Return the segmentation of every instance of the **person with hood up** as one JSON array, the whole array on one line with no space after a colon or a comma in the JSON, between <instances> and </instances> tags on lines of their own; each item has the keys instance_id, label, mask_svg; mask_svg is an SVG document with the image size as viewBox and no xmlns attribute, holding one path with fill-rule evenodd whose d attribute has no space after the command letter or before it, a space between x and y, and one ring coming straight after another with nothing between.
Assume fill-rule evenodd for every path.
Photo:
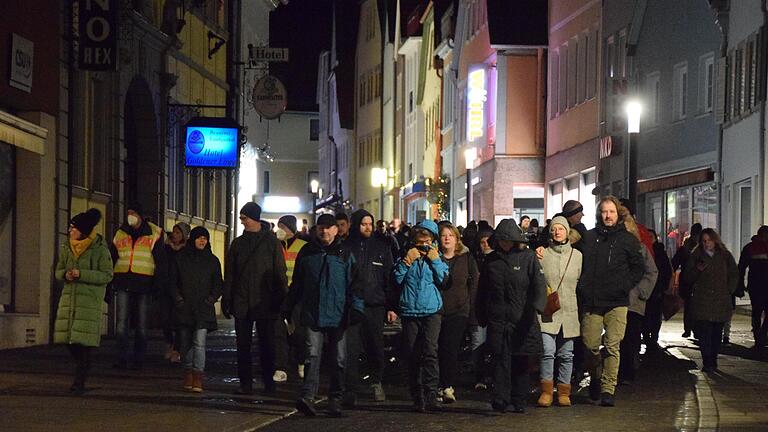
<instances>
[{"instance_id":1,"label":"person with hood up","mask_svg":"<svg viewBox=\"0 0 768 432\"><path fill-rule=\"evenodd\" d=\"M399 309L402 320L403 356L408 362L409 387L414 403L414 410L420 412L439 409L437 394L439 380L438 341L441 324L441 316L438 312L443 308L443 302L440 290L444 288L448 278L449 269L447 264L442 260L436 244L438 232L437 224L429 220L425 220L416 225L409 233L410 243L405 246L405 254L396 264L394 270L395 282L400 290Z\"/></svg>"},{"instance_id":2,"label":"person with hood up","mask_svg":"<svg viewBox=\"0 0 768 432\"><path fill-rule=\"evenodd\" d=\"M316 237L299 252L286 305L288 312L300 306L299 324L307 328L306 347L308 354L305 364L305 374L300 397L296 402L296 409L307 416L316 416L314 400L318 393L323 348L326 343L330 345L329 354L333 360L329 391L328 414L333 417L341 417L341 399L345 391L346 332L348 325L362 321L364 305L359 295L361 291L359 273L354 256L337 237L338 229L334 216L325 213L316 220Z\"/></svg>"},{"instance_id":3,"label":"person with hood up","mask_svg":"<svg viewBox=\"0 0 768 432\"><path fill-rule=\"evenodd\" d=\"M121 357L114 366L120 368L142 369L147 346L148 317L152 295L163 292L166 288L168 267L163 239L164 231L144 217L143 210L140 204L133 203L126 206L127 213L126 222L116 232L110 249L114 263L114 275L113 286L116 291L116 337ZM135 326L135 342L132 354L129 345L129 333L131 321Z\"/></svg>"},{"instance_id":4,"label":"person with hood up","mask_svg":"<svg viewBox=\"0 0 768 432\"><path fill-rule=\"evenodd\" d=\"M608 196L601 199L597 209L597 225L584 236L582 273L577 290L582 308L581 332L584 345L587 351L585 361L590 374L589 396L592 401L606 407L615 406L615 391L620 360L620 343L625 333L630 292L641 280L645 271L645 262L641 250L641 244L636 237L627 231L624 223L627 212L615 197ZM601 356L601 344L605 347L606 356Z\"/></svg>"},{"instance_id":5,"label":"person with hood up","mask_svg":"<svg viewBox=\"0 0 768 432\"><path fill-rule=\"evenodd\" d=\"M543 269L547 286L559 295L560 309L549 316L539 315L539 321L541 328L544 353L540 361L541 394L538 400L538 406L549 407L553 402L555 357L559 364L557 376L557 397L559 406L571 406L570 400L574 345L580 334L580 327L576 291L582 268L582 254L569 243L571 229L566 218L562 216L555 216L549 225L549 247L544 250L540 263Z\"/></svg>"},{"instance_id":6,"label":"person with hood up","mask_svg":"<svg viewBox=\"0 0 768 432\"><path fill-rule=\"evenodd\" d=\"M344 241L344 245L354 256L360 277L360 283L363 288L362 295L365 305L363 322L351 325L347 331L346 393L344 397L344 405L349 408L355 405L357 392L361 391L362 384L359 369L359 355L364 349L368 363L373 401L380 402L386 401L386 397L382 384L382 377L385 364L384 341L383 333L385 321L392 322L396 320L394 292L391 288L391 274L393 266L392 246L382 237L375 237L373 226L373 216L364 209L360 209L351 214L350 236Z\"/></svg>"},{"instance_id":7,"label":"person with hood up","mask_svg":"<svg viewBox=\"0 0 768 432\"><path fill-rule=\"evenodd\" d=\"M739 260L739 291L748 291L752 308L752 331L756 348L765 347L768 342L768 226L764 225L758 229L757 234L750 243L745 246ZM746 286L744 281L747 270L749 269Z\"/></svg>"},{"instance_id":8,"label":"person with hood up","mask_svg":"<svg viewBox=\"0 0 768 432\"><path fill-rule=\"evenodd\" d=\"M261 207L253 202L248 202L240 209L240 220L244 227L244 232L232 242L225 260L225 276L221 306L223 316L228 319L234 315L240 385L235 394L253 395L253 367L251 353L254 324L258 335L261 375L265 391L272 394L276 389L274 380L275 364L275 328L281 316L281 307L287 291L286 264L282 246L277 238L271 231L265 230L260 222Z\"/></svg>"},{"instance_id":9,"label":"person with hood up","mask_svg":"<svg viewBox=\"0 0 768 432\"><path fill-rule=\"evenodd\" d=\"M159 294L159 299L161 303L163 335L167 346L166 348L165 359L173 363L177 363L181 362L181 357L179 352L178 337L175 333L174 327L175 303L168 290L165 290ZM174 225L172 230L167 236L165 246L166 254L168 261L169 271L174 268L176 258L184 249L189 238L191 228L189 224L185 222L179 222Z\"/></svg>"},{"instance_id":10,"label":"person with hood up","mask_svg":"<svg viewBox=\"0 0 768 432\"><path fill-rule=\"evenodd\" d=\"M497 225L494 235L496 247L487 259L481 271L477 307L477 314L480 325L488 325L487 344L492 356L494 383L491 398L491 405L494 411L504 413L510 405L513 413L525 413L527 396L530 387L528 369L530 356L539 356L543 351L541 331L537 315L543 311L546 304L546 283L543 271L533 251L527 248L527 238L513 219L504 219Z\"/></svg>"},{"instance_id":11,"label":"person with hood up","mask_svg":"<svg viewBox=\"0 0 768 432\"><path fill-rule=\"evenodd\" d=\"M102 303L105 297L106 285L113 279L113 267L110 253L102 236L93 229L101 219L101 212L92 208L73 217L69 224L69 237L67 243L61 247L55 271L56 279L65 283L58 304L54 326L54 343L66 345L76 362L74 381L69 391L80 396L85 390L85 384L91 365L91 349L100 345L102 314Z\"/></svg>"},{"instance_id":12,"label":"person with hood up","mask_svg":"<svg viewBox=\"0 0 768 432\"><path fill-rule=\"evenodd\" d=\"M191 230L188 244L179 254L171 267L169 289L176 308L176 318L179 334L179 345L185 371L184 389L190 391L199 393L203 391L202 383L205 364L206 338L208 333L217 329L216 315L214 305L221 295L222 283L221 265L219 259L212 253L209 239L211 234L203 227L196 227Z\"/></svg>"}]
</instances>

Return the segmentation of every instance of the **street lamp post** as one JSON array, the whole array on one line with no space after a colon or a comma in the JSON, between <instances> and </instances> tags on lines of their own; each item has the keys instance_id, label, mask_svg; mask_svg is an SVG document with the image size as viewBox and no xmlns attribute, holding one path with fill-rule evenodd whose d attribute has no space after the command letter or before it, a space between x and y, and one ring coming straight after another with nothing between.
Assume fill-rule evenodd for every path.
<instances>
[{"instance_id":1,"label":"street lamp post","mask_svg":"<svg viewBox=\"0 0 768 432\"><path fill-rule=\"evenodd\" d=\"M471 220L473 215L472 210L472 170L474 166L474 162L477 157L477 147L470 147L464 150L466 174L466 206L467 218L466 222L467 226Z\"/></svg>"},{"instance_id":2,"label":"street lamp post","mask_svg":"<svg viewBox=\"0 0 768 432\"><path fill-rule=\"evenodd\" d=\"M317 217L316 214L316 207L317 197L319 189L319 183L317 179L312 179L310 183L310 188L312 195L312 215L313 225L315 225Z\"/></svg>"},{"instance_id":3,"label":"street lamp post","mask_svg":"<svg viewBox=\"0 0 768 432\"><path fill-rule=\"evenodd\" d=\"M637 162L636 158L632 158L632 135L640 133L640 122L642 111L642 105L637 101L629 101L625 107L627 118L627 129L626 170L627 197L632 205L636 207L636 170L635 166Z\"/></svg>"},{"instance_id":4,"label":"street lamp post","mask_svg":"<svg viewBox=\"0 0 768 432\"><path fill-rule=\"evenodd\" d=\"M372 168L371 175L371 183L373 187L378 187L380 192L379 209L379 220L384 220L384 203L385 187L387 183L388 177L388 173L387 168Z\"/></svg>"}]
</instances>

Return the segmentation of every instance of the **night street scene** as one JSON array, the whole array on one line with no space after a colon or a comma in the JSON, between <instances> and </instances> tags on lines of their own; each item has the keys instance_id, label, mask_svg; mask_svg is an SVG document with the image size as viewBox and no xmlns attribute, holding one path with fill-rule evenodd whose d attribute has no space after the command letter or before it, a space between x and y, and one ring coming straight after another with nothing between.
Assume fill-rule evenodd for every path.
<instances>
[{"instance_id":1,"label":"night street scene","mask_svg":"<svg viewBox=\"0 0 768 432\"><path fill-rule=\"evenodd\" d=\"M768 431L768 110L768 0L0 0L0 431L338 432L551 431Z\"/></svg>"}]
</instances>

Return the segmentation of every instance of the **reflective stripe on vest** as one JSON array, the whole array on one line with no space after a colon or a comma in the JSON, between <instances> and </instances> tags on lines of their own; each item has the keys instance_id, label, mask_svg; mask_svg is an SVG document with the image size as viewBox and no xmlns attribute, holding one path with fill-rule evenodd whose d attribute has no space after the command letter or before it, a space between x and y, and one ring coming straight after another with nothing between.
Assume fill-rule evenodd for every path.
<instances>
[{"instance_id":1,"label":"reflective stripe on vest","mask_svg":"<svg viewBox=\"0 0 768 432\"><path fill-rule=\"evenodd\" d=\"M297 239L292 243L291 247L284 251L284 256L287 270L286 273L289 285L291 283L294 270L295 266L296 259L299 252L307 243L305 240Z\"/></svg>"},{"instance_id":2,"label":"reflective stripe on vest","mask_svg":"<svg viewBox=\"0 0 768 432\"><path fill-rule=\"evenodd\" d=\"M118 258L114 268L114 273L132 273L150 276L153 276L155 272L155 263L152 254L153 247L160 238L162 234L162 230L157 226L147 221L153 234L138 237L134 244L132 237L123 230L118 230L114 237L113 242L118 254Z\"/></svg>"}]
</instances>

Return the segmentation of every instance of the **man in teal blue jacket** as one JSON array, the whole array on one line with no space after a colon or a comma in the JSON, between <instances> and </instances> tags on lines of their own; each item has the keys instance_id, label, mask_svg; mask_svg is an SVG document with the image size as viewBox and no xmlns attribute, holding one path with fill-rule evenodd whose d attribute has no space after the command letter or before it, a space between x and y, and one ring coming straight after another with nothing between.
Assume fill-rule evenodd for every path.
<instances>
[{"instance_id":1,"label":"man in teal blue jacket","mask_svg":"<svg viewBox=\"0 0 768 432\"><path fill-rule=\"evenodd\" d=\"M437 392L439 373L437 350L438 338L441 325L441 315L437 313L443 306L442 296L439 290L445 286L448 278L449 269L447 264L441 260L437 247L438 228L436 223L428 220L420 223L411 231L412 244L405 247L408 253L395 264L394 276L400 290L399 307L403 325L404 356L409 361L409 386L414 402L414 409L419 412L438 409Z\"/></svg>"},{"instance_id":2,"label":"man in teal blue jacket","mask_svg":"<svg viewBox=\"0 0 768 432\"><path fill-rule=\"evenodd\" d=\"M305 373L301 396L296 403L296 409L308 416L316 415L313 401L318 392L320 373L321 356L326 338L331 347L331 354L335 359L330 382L328 411L330 415L336 417L341 416L341 400L344 390L346 354L345 330L350 322L355 322L363 316L364 301L357 295L359 291L356 265L353 255L343 246L337 236L338 231L335 218L329 214L324 214L318 218L316 225L317 233L315 238L301 249L297 257L287 304L287 311L291 311L296 306L300 307L300 325L307 328L306 345L308 349L308 355L305 361Z\"/></svg>"}]
</instances>

